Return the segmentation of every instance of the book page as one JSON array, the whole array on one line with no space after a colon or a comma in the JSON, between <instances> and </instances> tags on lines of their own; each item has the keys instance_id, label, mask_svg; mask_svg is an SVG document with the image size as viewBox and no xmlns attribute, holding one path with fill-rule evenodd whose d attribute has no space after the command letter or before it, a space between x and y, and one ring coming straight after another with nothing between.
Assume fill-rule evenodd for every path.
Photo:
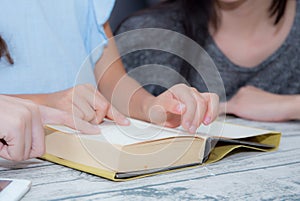
<instances>
[{"instance_id":1,"label":"book page","mask_svg":"<svg viewBox=\"0 0 300 201\"><path fill-rule=\"evenodd\" d=\"M130 119L131 123L130 126L119 126L112 122L107 121L101 124L100 127L102 134L106 140L113 144L126 145L156 140L181 136L190 137L193 139L194 135L189 134L182 130L174 129L167 128L144 122L138 120Z\"/></svg>"},{"instance_id":2,"label":"book page","mask_svg":"<svg viewBox=\"0 0 300 201\"><path fill-rule=\"evenodd\" d=\"M266 134L272 132L267 130L260 129L216 121L209 125L208 126L202 125L197 129L197 134L193 135L188 133L181 127L176 129L168 128L133 119L130 119L132 125L128 126L120 126L109 120L105 120L104 122L99 125L101 132L99 135L88 135L80 134L80 137L91 139L95 140L106 141L112 144L127 145L144 142L151 141L168 138L181 136L194 138L196 136L203 138L210 137L208 136L227 138L234 139L250 137ZM56 125L47 125L51 128L66 133L79 134L78 131L72 129L64 126Z\"/></svg>"},{"instance_id":3,"label":"book page","mask_svg":"<svg viewBox=\"0 0 300 201\"><path fill-rule=\"evenodd\" d=\"M106 120L98 126L101 130L101 134L100 132L99 135L80 134L80 137L88 139L98 140L102 141L106 141L112 144L117 144L122 146L127 145L144 142L162 139L180 136L191 137L193 139L194 135L186 133L185 131L178 129L172 129L159 126L134 119L130 119L131 123L130 126L120 126L111 121ZM72 129L64 126L56 125L47 125L51 128L65 133L78 134L78 131Z\"/></svg>"},{"instance_id":4,"label":"book page","mask_svg":"<svg viewBox=\"0 0 300 201\"><path fill-rule=\"evenodd\" d=\"M251 137L270 133L274 133L274 131L267 130L239 125L233 124L216 121L211 124L207 126L203 125L201 125L197 131L198 133L202 133L206 134L210 136L228 138L234 139Z\"/></svg>"}]
</instances>

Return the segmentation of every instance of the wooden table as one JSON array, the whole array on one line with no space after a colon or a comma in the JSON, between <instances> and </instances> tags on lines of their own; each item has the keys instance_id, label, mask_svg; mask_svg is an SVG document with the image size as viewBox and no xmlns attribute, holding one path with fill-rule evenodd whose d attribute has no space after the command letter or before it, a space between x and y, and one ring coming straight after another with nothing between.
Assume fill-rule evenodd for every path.
<instances>
[{"instance_id":1,"label":"wooden table","mask_svg":"<svg viewBox=\"0 0 300 201\"><path fill-rule=\"evenodd\" d=\"M33 183L32 188L22 200L132 200L203 200L300 200L300 122L272 123L252 122L239 119L229 119L228 121L245 125L264 128L271 130L277 130L282 132L282 137L281 144L278 151L269 153L253 152L241 153L232 155L216 163L188 170L154 176L127 182L113 182L88 174L44 161L35 159L19 163L15 163L0 159L0 177L5 177L21 179L30 179Z\"/></svg>"}]
</instances>

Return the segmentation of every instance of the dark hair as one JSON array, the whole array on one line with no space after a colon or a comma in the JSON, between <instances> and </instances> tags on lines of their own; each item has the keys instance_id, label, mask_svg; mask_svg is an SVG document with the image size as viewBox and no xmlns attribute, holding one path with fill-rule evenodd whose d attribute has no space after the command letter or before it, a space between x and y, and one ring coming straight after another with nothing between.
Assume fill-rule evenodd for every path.
<instances>
[{"instance_id":1,"label":"dark hair","mask_svg":"<svg viewBox=\"0 0 300 201\"><path fill-rule=\"evenodd\" d=\"M14 64L14 62L10 54L6 43L2 37L0 35L0 60L3 57L5 57L7 61L11 64Z\"/></svg>"},{"instance_id":2,"label":"dark hair","mask_svg":"<svg viewBox=\"0 0 300 201\"><path fill-rule=\"evenodd\" d=\"M211 23L214 29L217 30L219 25L219 21L218 10L216 9L218 5L216 0L167 0L163 2L162 1L161 5L174 5L178 8L182 15L182 19L186 35L197 42L204 47L206 39L209 35L209 23ZM273 0L271 4L269 9L270 17L275 17L274 25L278 24L280 20L281 20L285 13L286 8L287 0Z\"/></svg>"},{"instance_id":3,"label":"dark hair","mask_svg":"<svg viewBox=\"0 0 300 201\"><path fill-rule=\"evenodd\" d=\"M280 20L281 20L285 13L287 2L287 0L273 0L271 5L269 9L270 15L270 17L272 17L276 15L276 19L275 20L274 25L278 24Z\"/></svg>"}]
</instances>

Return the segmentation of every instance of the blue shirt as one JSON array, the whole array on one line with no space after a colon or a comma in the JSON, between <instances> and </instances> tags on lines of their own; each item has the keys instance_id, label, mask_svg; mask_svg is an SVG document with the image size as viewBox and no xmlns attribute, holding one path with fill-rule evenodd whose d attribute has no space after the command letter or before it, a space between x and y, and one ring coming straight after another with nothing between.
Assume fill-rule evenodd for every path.
<instances>
[{"instance_id":1,"label":"blue shirt","mask_svg":"<svg viewBox=\"0 0 300 201\"><path fill-rule=\"evenodd\" d=\"M3 57L0 62L0 94L19 94L50 93L69 88L79 83L94 82L92 66L99 59L106 44L107 39L103 29L103 25L108 19L114 4L114 0L21 0L0 0L0 33L2 37L7 43L10 52L14 60L15 65L9 65ZM96 56L92 59L85 60L97 46ZM83 65L84 61L90 61Z\"/></svg>"}]
</instances>

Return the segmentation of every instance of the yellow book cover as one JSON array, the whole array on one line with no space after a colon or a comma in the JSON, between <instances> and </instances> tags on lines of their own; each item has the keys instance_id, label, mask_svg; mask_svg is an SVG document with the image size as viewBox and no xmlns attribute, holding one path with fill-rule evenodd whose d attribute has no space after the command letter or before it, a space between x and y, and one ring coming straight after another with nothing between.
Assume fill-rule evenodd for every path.
<instances>
[{"instance_id":1,"label":"yellow book cover","mask_svg":"<svg viewBox=\"0 0 300 201\"><path fill-rule=\"evenodd\" d=\"M200 126L196 134L192 135L179 128L175 129L165 128L137 120L131 119L131 126L120 126L111 121L107 120L100 124L101 133L96 135L80 134L76 131L67 127L59 125L48 125L46 128L46 153L42 158L59 164L106 178L115 181L121 181L143 177L168 171L173 171L179 169L188 168L218 161L234 150L243 150L272 151L278 148L280 141L281 133L267 130L247 127L233 124L218 122L217 121L208 126Z\"/></svg>"}]
</instances>

